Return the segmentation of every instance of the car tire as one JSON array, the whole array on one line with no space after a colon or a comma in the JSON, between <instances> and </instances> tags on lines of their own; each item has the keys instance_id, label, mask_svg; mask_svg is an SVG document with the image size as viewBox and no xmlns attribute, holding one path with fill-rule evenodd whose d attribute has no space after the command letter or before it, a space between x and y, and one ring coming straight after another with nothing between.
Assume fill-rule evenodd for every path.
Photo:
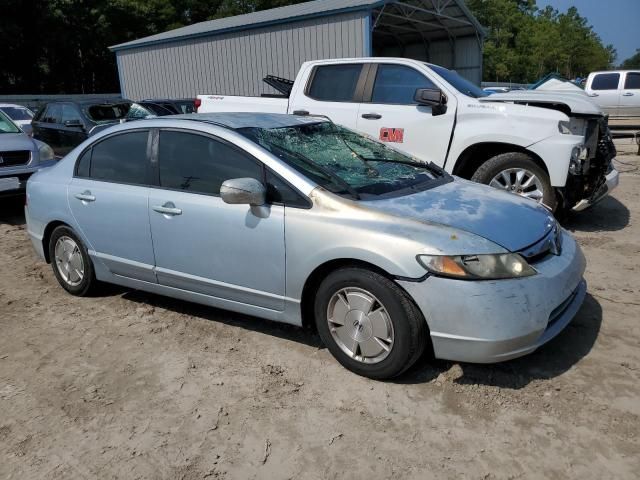
<instances>
[{"instance_id":1,"label":"car tire","mask_svg":"<svg viewBox=\"0 0 640 480\"><path fill-rule=\"evenodd\" d=\"M330 273L320 284L316 294L314 312L317 330L323 342L335 358L346 368L359 375L374 379L388 379L401 374L415 363L424 351L429 339L426 321L414 303L400 287L384 275L359 267L345 267Z\"/></svg>"},{"instance_id":2,"label":"car tire","mask_svg":"<svg viewBox=\"0 0 640 480\"><path fill-rule=\"evenodd\" d=\"M49 256L55 277L63 288L72 295L79 296L86 296L95 289L97 282L93 265L86 248L83 243L71 228L67 226L58 226L52 233L48 244Z\"/></svg>"},{"instance_id":3,"label":"car tire","mask_svg":"<svg viewBox=\"0 0 640 480\"><path fill-rule=\"evenodd\" d=\"M527 154L520 152L508 152L494 156L482 164L473 175L470 180L503 189L538 201L553 211L557 205L556 193L550 182L548 174ZM536 191L541 191L542 195L539 199L533 197ZM522 183L518 182L517 176L522 173ZM533 180L530 185L526 185L529 179ZM520 188L525 184L527 188Z\"/></svg>"}]
</instances>

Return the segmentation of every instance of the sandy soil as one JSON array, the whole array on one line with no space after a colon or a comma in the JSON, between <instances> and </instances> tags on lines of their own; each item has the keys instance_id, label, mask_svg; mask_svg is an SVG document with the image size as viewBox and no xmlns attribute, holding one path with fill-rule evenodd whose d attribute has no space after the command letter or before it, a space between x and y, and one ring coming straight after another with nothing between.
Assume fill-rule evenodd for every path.
<instances>
[{"instance_id":1,"label":"sandy soil","mask_svg":"<svg viewBox=\"0 0 640 480\"><path fill-rule=\"evenodd\" d=\"M622 185L611 198L567 222L587 254L589 294L576 319L558 338L530 356L499 365L485 366L424 361L394 382L382 383L357 377L339 366L311 332L133 291L111 288L94 298L75 299L59 288L49 267L36 259L26 236L20 201L1 200L0 218L0 478L27 479L111 478L144 479L431 478L513 479L522 478L636 479L640 470L640 223L640 160L630 142L621 146Z\"/></svg>"}]
</instances>

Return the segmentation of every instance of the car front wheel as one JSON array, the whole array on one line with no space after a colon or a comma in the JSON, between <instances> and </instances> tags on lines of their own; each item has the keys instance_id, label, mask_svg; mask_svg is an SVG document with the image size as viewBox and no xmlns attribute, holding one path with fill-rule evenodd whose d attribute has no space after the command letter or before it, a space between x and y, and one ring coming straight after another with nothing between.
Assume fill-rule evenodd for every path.
<instances>
[{"instance_id":1,"label":"car front wheel","mask_svg":"<svg viewBox=\"0 0 640 480\"><path fill-rule=\"evenodd\" d=\"M419 358L428 342L427 325L422 315L413 302L397 284L379 273L358 267L346 267L333 272L326 277L317 290L314 309L316 325L321 338L334 357L346 368L362 376L377 379L391 378L404 372Z\"/></svg>"}]
</instances>

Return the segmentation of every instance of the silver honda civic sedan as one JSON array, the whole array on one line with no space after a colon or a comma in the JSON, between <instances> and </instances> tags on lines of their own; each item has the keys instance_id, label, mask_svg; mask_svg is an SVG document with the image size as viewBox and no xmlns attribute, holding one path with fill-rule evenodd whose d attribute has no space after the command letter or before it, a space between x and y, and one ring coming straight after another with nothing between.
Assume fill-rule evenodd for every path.
<instances>
[{"instance_id":1,"label":"silver honda civic sedan","mask_svg":"<svg viewBox=\"0 0 640 480\"><path fill-rule=\"evenodd\" d=\"M26 215L29 235L38 254L51 265L58 282L72 295L86 295L102 281L243 313L269 320L315 327L326 346L340 363L357 374L380 379L402 374L426 351L442 359L483 363L503 361L529 353L558 334L573 319L585 296L585 259L578 245L545 208L519 196L452 177L435 165L422 163L383 144L320 118L272 114L233 113L166 117L113 126L81 144L54 167L36 173L28 182Z\"/></svg>"}]
</instances>

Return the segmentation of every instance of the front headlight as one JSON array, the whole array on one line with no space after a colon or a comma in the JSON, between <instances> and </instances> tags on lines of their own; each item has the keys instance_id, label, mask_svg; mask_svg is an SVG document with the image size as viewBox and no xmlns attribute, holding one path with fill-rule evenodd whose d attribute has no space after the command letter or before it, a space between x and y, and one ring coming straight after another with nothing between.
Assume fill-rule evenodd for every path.
<instances>
[{"instance_id":1,"label":"front headlight","mask_svg":"<svg viewBox=\"0 0 640 480\"><path fill-rule=\"evenodd\" d=\"M449 277L473 280L486 279L501 279L526 277L538 273L526 261L521 255L512 253L506 254L490 254L451 256L431 255L418 255L417 261L431 273Z\"/></svg>"},{"instance_id":2,"label":"front headlight","mask_svg":"<svg viewBox=\"0 0 640 480\"><path fill-rule=\"evenodd\" d=\"M56 157L55 156L53 149L48 145L44 143L41 143L38 149L39 151L39 158L41 162L52 160Z\"/></svg>"},{"instance_id":3,"label":"front headlight","mask_svg":"<svg viewBox=\"0 0 640 480\"><path fill-rule=\"evenodd\" d=\"M570 121L559 121L558 125L558 129L561 134L572 134L572 132L570 126Z\"/></svg>"}]
</instances>

